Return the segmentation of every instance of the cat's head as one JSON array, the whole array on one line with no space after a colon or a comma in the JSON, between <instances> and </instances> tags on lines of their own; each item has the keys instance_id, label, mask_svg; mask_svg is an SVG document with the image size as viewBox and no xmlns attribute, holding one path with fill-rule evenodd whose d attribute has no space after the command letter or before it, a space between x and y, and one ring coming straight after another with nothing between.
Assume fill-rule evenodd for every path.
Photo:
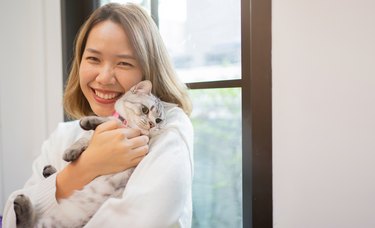
<instances>
[{"instance_id":1,"label":"cat's head","mask_svg":"<svg viewBox=\"0 0 375 228\"><path fill-rule=\"evenodd\" d=\"M129 127L134 128L141 130L142 134L148 135L160 129L164 125L165 121L165 113L163 105L161 101L155 96L151 93L152 85L150 81L146 80L142 81L134 86L128 91L116 102L115 107L117 113L124 118L125 118Z\"/></svg>"}]
</instances>

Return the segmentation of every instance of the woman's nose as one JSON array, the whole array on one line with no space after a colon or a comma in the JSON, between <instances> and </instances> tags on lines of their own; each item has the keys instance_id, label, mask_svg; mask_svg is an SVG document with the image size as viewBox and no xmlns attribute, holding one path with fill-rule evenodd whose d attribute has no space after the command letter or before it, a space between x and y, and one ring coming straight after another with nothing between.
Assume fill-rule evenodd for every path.
<instances>
[{"instance_id":1,"label":"woman's nose","mask_svg":"<svg viewBox=\"0 0 375 228\"><path fill-rule=\"evenodd\" d=\"M103 67L99 73L100 74L96 77L96 81L100 83L105 85L110 84L114 84L116 80L115 77L115 73L112 67L108 66L103 66Z\"/></svg>"}]
</instances>

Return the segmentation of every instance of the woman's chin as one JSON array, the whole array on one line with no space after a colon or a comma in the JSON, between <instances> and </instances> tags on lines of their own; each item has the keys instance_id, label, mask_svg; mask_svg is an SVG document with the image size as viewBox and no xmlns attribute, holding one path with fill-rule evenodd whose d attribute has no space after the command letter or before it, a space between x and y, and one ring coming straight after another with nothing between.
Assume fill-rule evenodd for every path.
<instances>
[{"instance_id":1,"label":"woman's chin","mask_svg":"<svg viewBox=\"0 0 375 228\"><path fill-rule=\"evenodd\" d=\"M114 110L113 106L112 108L93 108L94 113L98 116L105 117L113 115L114 111Z\"/></svg>"}]
</instances>

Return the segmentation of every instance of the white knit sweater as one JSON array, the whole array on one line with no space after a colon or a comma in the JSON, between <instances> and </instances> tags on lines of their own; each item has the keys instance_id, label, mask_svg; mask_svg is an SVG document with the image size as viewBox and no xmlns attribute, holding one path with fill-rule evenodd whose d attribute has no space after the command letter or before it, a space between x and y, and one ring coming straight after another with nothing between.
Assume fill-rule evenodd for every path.
<instances>
[{"instance_id":1,"label":"white knit sweater","mask_svg":"<svg viewBox=\"0 0 375 228\"><path fill-rule=\"evenodd\" d=\"M112 198L105 202L85 227L91 228L102 227L160 228L175 227L191 227L192 211L192 200L191 192L193 172L193 129L189 119L180 108L175 107L167 110L167 121L162 134L150 140L150 150L148 155L142 160L133 173L120 200ZM3 228L15 228L15 214L13 208L13 200L17 194L22 193L30 197L33 204L42 216L58 205L55 198L56 184L56 173L46 179L42 175L43 166L50 164L60 170L68 164L62 158L62 152L85 133L79 126L78 121L60 123L58 127L43 144L41 154L34 162L32 175L23 188L12 193L6 203L3 218Z\"/></svg>"}]
</instances>

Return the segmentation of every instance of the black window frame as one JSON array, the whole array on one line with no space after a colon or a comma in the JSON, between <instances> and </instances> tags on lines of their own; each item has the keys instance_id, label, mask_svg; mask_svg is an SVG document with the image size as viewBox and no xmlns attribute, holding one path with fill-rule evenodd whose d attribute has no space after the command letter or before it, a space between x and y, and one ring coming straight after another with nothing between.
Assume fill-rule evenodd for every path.
<instances>
[{"instance_id":1,"label":"black window frame","mask_svg":"<svg viewBox=\"0 0 375 228\"><path fill-rule=\"evenodd\" d=\"M241 79L234 80L199 82L186 84L191 89L230 88L241 88L242 100L242 170L243 178L242 182L243 188L243 227L250 228L267 228L273 226L272 169L272 73L271 56L272 34L271 21L272 11L271 6L272 0L241 0L241 61L242 75ZM71 65L73 42L81 24L86 20L93 10L100 6L100 0L61 0L62 24L63 79L65 85ZM151 0L151 16L158 25L158 0Z\"/></svg>"}]
</instances>

